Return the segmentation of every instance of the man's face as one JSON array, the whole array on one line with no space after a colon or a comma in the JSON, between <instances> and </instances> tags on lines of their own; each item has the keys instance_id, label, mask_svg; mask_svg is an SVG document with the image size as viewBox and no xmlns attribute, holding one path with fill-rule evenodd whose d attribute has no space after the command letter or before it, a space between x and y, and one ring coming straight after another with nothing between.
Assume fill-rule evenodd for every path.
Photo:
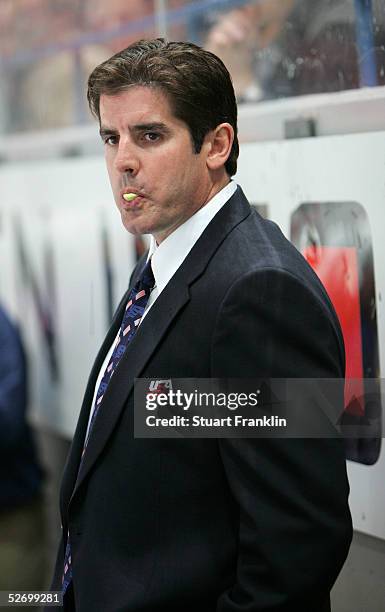
<instances>
[{"instance_id":1,"label":"man's face","mask_svg":"<svg viewBox=\"0 0 385 612\"><path fill-rule=\"evenodd\" d=\"M194 152L191 138L187 125L174 117L167 97L161 90L143 86L134 86L128 90L115 95L102 95L100 99L100 111L101 135L105 145L106 162L114 197L125 227L130 233L151 233L159 243L191 216L212 197L212 184L206 160L210 147L210 141L206 137L199 155ZM125 201L123 193L134 193L138 196L130 202Z\"/></svg>"}]
</instances>

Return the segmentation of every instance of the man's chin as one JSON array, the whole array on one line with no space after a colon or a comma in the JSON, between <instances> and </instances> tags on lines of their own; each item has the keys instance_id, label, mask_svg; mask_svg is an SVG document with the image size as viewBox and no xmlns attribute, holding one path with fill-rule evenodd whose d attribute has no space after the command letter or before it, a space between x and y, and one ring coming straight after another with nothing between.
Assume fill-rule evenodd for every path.
<instances>
[{"instance_id":1,"label":"man's chin","mask_svg":"<svg viewBox=\"0 0 385 612\"><path fill-rule=\"evenodd\" d=\"M154 220L152 222L148 219L138 219L130 219L122 213L121 216L123 225L128 232L133 235L137 235L148 234L153 236L156 240L158 244L164 240L180 224L175 224L174 226L165 224L161 225Z\"/></svg>"},{"instance_id":2,"label":"man's chin","mask_svg":"<svg viewBox=\"0 0 385 612\"><path fill-rule=\"evenodd\" d=\"M150 224L142 223L137 223L129 222L122 217L123 225L127 231L131 234L135 236L145 234L152 234L156 231Z\"/></svg>"}]
</instances>

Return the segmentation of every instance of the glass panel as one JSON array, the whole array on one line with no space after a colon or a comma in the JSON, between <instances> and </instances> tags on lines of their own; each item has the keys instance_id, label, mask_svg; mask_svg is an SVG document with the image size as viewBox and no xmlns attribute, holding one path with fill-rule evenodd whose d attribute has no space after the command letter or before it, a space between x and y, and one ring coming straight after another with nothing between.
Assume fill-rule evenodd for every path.
<instances>
[{"instance_id":1,"label":"glass panel","mask_svg":"<svg viewBox=\"0 0 385 612\"><path fill-rule=\"evenodd\" d=\"M340 91L370 85L385 84L385 0L292 0L261 0L250 2L233 2L231 8L202 11L191 20L189 30L197 40L222 58L232 74L238 99L242 101L256 101L298 95Z\"/></svg>"},{"instance_id":2,"label":"glass panel","mask_svg":"<svg viewBox=\"0 0 385 612\"><path fill-rule=\"evenodd\" d=\"M85 93L86 80L93 67L120 49L141 37L151 38L157 35L154 13L154 0L84 0L2 0L0 4L0 76L1 80L0 103L0 132L10 132L63 127L90 120Z\"/></svg>"},{"instance_id":3,"label":"glass panel","mask_svg":"<svg viewBox=\"0 0 385 612\"><path fill-rule=\"evenodd\" d=\"M222 58L232 74L238 99L242 102L265 100L297 95L337 91L385 83L385 0L197 0L193 2L185 0L49 0L0 0L0 133L62 127L84 122L90 119L85 99L85 85L88 75L94 66L138 38L151 38L166 30L170 40L190 40L204 45ZM159 10L165 10L165 19L160 18Z\"/></svg>"}]
</instances>

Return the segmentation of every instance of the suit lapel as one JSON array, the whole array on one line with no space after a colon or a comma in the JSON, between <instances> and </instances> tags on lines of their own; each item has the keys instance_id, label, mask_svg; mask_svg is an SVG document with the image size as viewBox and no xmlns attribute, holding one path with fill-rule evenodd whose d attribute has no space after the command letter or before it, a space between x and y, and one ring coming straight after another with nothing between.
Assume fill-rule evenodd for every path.
<instances>
[{"instance_id":1,"label":"suit lapel","mask_svg":"<svg viewBox=\"0 0 385 612\"><path fill-rule=\"evenodd\" d=\"M133 388L135 378L140 376L159 343L177 314L189 300L189 286L201 275L216 251L231 230L250 214L250 207L241 189L236 192L210 223L180 267L155 302L127 348L117 368L105 393L101 407L93 428L81 468L77 475L78 467L83 446L96 379L104 358L116 335L123 313L126 295L123 299L93 367L87 387L65 476L66 488L63 480L63 501L70 498L72 488L74 496L106 444L118 420L127 399ZM72 487L76 479L75 489Z\"/></svg>"},{"instance_id":2,"label":"suit lapel","mask_svg":"<svg viewBox=\"0 0 385 612\"><path fill-rule=\"evenodd\" d=\"M105 357L115 338L119 328L129 290L128 290L122 299L116 311L110 328L100 348L91 371L87 384L78 421L69 453L64 472L61 490L60 502L62 513L64 519L64 511L71 496L78 472L81 455L83 450L85 435L87 429L90 413L90 407L93 397L97 378Z\"/></svg>"}]
</instances>

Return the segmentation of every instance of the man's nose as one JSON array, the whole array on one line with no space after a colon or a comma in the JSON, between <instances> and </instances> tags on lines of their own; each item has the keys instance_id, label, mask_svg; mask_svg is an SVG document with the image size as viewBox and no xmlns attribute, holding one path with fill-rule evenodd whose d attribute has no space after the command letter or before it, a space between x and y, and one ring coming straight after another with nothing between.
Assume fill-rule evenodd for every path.
<instances>
[{"instance_id":1,"label":"man's nose","mask_svg":"<svg viewBox=\"0 0 385 612\"><path fill-rule=\"evenodd\" d=\"M138 156L135 152L134 147L129 143L121 140L119 144L119 148L115 160L115 166L119 173L128 173L134 175L138 172L139 168L139 160Z\"/></svg>"}]
</instances>

